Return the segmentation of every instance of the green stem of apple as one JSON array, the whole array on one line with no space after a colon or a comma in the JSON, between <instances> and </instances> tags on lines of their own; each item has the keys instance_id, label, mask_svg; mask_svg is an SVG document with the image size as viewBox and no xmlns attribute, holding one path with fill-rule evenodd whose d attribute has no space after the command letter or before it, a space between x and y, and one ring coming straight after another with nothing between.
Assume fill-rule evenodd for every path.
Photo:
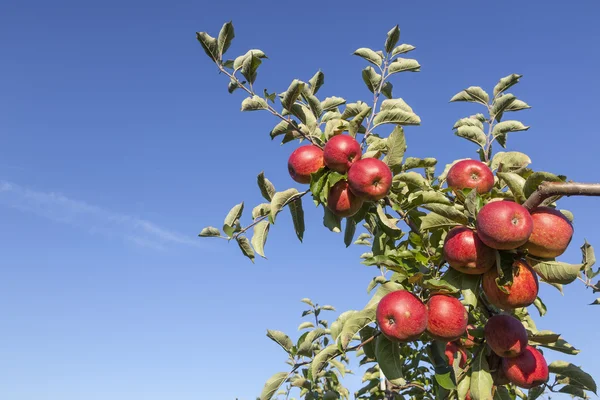
<instances>
[{"instance_id":1,"label":"green stem of apple","mask_svg":"<svg viewBox=\"0 0 600 400\"><path fill-rule=\"evenodd\" d=\"M600 183L587 183L565 182L543 182L535 192L530 195L523 205L526 209L531 210L539 206L546 199L553 196L600 196Z\"/></svg>"}]
</instances>

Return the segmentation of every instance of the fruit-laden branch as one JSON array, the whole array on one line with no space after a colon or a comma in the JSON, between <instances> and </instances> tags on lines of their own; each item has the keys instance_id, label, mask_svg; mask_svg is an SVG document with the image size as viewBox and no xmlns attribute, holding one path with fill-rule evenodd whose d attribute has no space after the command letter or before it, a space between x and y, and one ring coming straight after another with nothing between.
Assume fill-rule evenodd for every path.
<instances>
[{"instance_id":1,"label":"fruit-laden branch","mask_svg":"<svg viewBox=\"0 0 600 400\"><path fill-rule=\"evenodd\" d=\"M553 196L600 196L600 184L596 183L592 184L586 183L566 183L546 182L541 184L535 192L531 194L523 205L526 208L530 210L535 208L541 204L546 199Z\"/></svg>"}]
</instances>

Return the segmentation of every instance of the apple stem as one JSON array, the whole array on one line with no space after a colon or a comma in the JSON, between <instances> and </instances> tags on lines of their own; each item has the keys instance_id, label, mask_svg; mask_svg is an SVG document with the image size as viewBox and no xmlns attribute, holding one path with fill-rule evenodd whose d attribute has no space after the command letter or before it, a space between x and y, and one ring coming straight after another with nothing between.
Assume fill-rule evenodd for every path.
<instances>
[{"instance_id":1,"label":"apple stem","mask_svg":"<svg viewBox=\"0 0 600 400\"><path fill-rule=\"evenodd\" d=\"M565 182L543 182L535 192L530 195L523 205L526 209L531 210L539 206L545 200L550 197L557 196L600 196L600 183L587 183Z\"/></svg>"}]
</instances>

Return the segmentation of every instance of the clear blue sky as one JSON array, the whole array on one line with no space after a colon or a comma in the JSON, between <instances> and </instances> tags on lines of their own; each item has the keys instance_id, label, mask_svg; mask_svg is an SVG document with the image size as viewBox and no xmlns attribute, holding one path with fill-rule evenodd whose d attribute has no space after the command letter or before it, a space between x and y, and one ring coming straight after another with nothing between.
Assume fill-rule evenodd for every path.
<instances>
[{"instance_id":1,"label":"clear blue sky","mask_svg":"<svg viewBox=\"0 0 600 400\"><path fill-rule=\"evenodd\" d=\"M456 158L475 157L473 145L454 136L450 128L458 118L477 112L476 105L448 104L450 97L469 85L481 85L489 91L500 77L516 72L525 76L513 92L534 107L518 115L532 129L509 136L509 147L530 154L535 169L565 174L576 181L600 181L596 160L600 143L592 117L597 116L600 81L597 76L600 4L593 2L399 2L284 2L112 1L30 1L4 1L0 7L0 260L0 332L0 397L13 400L70 400L255 399L269 375L287 368L281 350L264 335L267 328L285 330L295 339L305 296L342 310L362 308L368 298L365 288L376 271L358 263L362 248L345 249L342 238L321 226L321 213L306 202L307 231L303 245L296 240L287 212L272 230L266 249L269 260L247 261L232 242L195 238L202 226L219 225L230 207L243 199L249 209L262 200L254 182L261 169L279 190L296 186L286 173L286 160L294 145L281 146L267 136L275 121L268 113L239 113L242 93L227 94L227 80L218 74L195 39L195 31L207 30L215 36L224 21L233 20L237 36L229 52L233 56L258 47L270 57L260 69L257 87L282 92L293 78L308 80L320 67L327 77L322 96L338 95L352 101L372 98L359 77L365 62L350 54L357 48L382 46L387 30L399 23L403 41L414 45L423 71L394 79L395 95L403 97L424 120L421 127L407 129L410 156L436 156L442 165ZM557 331L583 352L575 358L547 351L549 359L571 359L599 378L596 308L587 305L597 297L577 282L566 289L564 297L547 285L540 291L550 310L537 327ZM575 213L575 237L564 261L578 262L584 237L600 249L598 199L576 197L560 203ZM348 380L354 390L359 376Z\"/></svg>"}]
</instances>

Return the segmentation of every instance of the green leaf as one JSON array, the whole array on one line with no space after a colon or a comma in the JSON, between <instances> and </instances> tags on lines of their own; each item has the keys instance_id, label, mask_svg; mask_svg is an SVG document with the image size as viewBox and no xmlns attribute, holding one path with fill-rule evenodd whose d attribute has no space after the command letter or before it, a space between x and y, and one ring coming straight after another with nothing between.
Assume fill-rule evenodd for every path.
<instances>
[{"instance_id":1,"label":"green leaf","mask_svg":"<svg viewBox=\"0 0 600 400\"><path fill-rule=\"evenodd\" d=\"M476 127L482 130L483 130L484 127L482 121L481 122L478 118L470 117L468 118L462 118L460 119L454 124L453 129L456 129L462 126L467 126Z\"/></svg>"},{"instance_id":2,"label":"green leaf","mask_svg":"<svg viewBox=\"0 0 600 400\"><path fill-rule=\"evenodd\" d=\"M340 233L341 231L341 218L332 213L327 207L324 207L324 215L323 222L324 226L328 228L331 231L336 233Z\"/></svg>"},{"instance_id":3,"label":"green leaf","mask_svg":"<svg viewBox=\"0 0 600 400\"><path fill-rule=\"evenodd\" d=\"M366 107L350 121L348 132L352 137L356 137L357 132L359 132L360 128L361 125L365 118L371 113L372 109L371 107Z\"/></svg>"},{"instance_id":4,"label":"green leaf","mask_svg":"<svg viewBox=\"0 0 600 400\"><path fill-rule=\"evenodd\" d=\"M370 108L370 106L363 102L359 101L360 102L346 104L346 106L342 114L341 119L347 120L348 119L357 115L366 108Z\"/></svg>"},{"instance_id":5,"label":"green leaf","mask_svg":"<svg viewBox=\"0 0 600 400\"><path fill-rule=\"evenodd\" d=\"M400 98L396 98L398 99L387 99L382 102L381 106L381 110L390 110L398 108L399 109L404 111L408 113L414 113L413 109L402 99Z\"/></svg>"},{"instance_id":6,"label":"green leaf","mask_svg":"<svg viewBox=\"0 0 600 400\"><path fill-rule=\"evenodd\" d=\"M329 111L334 109L346 103L346 100L340 97L337 97L333 96L335 97L328 97L324 99L321 103L322 110L325 111Z\"/></svg>"},{"instance_id":7,"label":"green leaf","mask_svg":"<svg viewBox=\"0 0 600 400\"><path fill-rule=\"evenodd\" d=\"M508 186L513 195L513 196L517 203L521 204L525 202L526 198L523 192L523 188L526 180L521 176L515 173L509 172L498 172L497 176L505 182Z\"/></svg>"},{"instance_id":8,"label":"green leaf","mask_svg":"<svg viewBox=\"0 0 600 400\"><path fill-rule=\"evenodd\" d=\"M313 95L317 94L317 93L320 88L324 83L324 74L320 69L308 82L310 86L311 92Z\"/></svg>"},{"instance_id":9,"label":"green leaf","mask_svg":"<svg viewBox=\"0 0 600 400\"><path fill-rule=\"evenodd\" d=\"M552 283L567 284L572 282L577 279L580 270L583 266L583 264L571 264L555 261L551 261L543 260L527 256L527 258L530 264L540 277L546 281Z\"/></svg>"},{"instance_id":10,"label":"green leaf","mask_svg":"<svg viewBox=\"0 0 600 400\"><path fill-rule=\"evenodd\" d=\"M421 227L420 225L421 230L429 230L444 227L451 227L456 226L460 224L453 220L442 216L432 212L421 218Z\"/></svg>"},{"instance_id":11,"label":"green leaf","mask_svg":"<svg viewBox=\"0 0 600 400\"><path fill-rule=\"evenodd\" d=\"M504 94L506 95L499 96L494 102L491 108L490 115L498 121L500 121L504 111L516 100L516 96L512 94Z\"/></svg>"},{"instance_id":12,"label":"green leaf","mask_svg":"<svg viewBox=\"0 0 600 400\"><path fill-rule=\"evenodd\" d=\"M482 201L477 192L477 190L471 190L465 199L465 206L466 212L468 217L472 218L476 218L480 209L482 205Z\"/></svg>"},{"instance_id":13,"label":"green leaf","mask_svg":"<svg viewBox=\"0 0 600 400\"><path fill-rule=\"evenodd\" d=\"M441 387L448 390L452 390L456 388L456 378L454 375L452 367L448 365L448 361L444 354L446 345L446 343L438 340L433 340L425 349L430 360L434 368L435 374L435 379Z\"/></svg>"},{"instance_id":14,"label":"green leaf","mask_svg":"<svg viewBox=\"0 0 600 400\"><path fill-rule=\"evenodd\" d=\"M571 355L575 355L581 352L573 346L564 340L562 339L558 339L555 343L547 344L539 344L543 347L550 349L567 354Z\"/></svg>"},{"instance_id":15,"label":"green leaf","mask_svg":"<svg viewBox=\"0 0 600 400\"><path fill-rule=\"evenodd\" d=\"M291 202L290 202L288 206L291 214L295 232L299 240L302 242L304 231L305 233L304 213L302 205L302 200L303 199L299 198Z\"/></svg>"},{"instance_id":16,"label":"green leaf","mask_svg":"<svg viewBox=\"0 0 600 400\"><path fill-rule=\"evenodd\" d=\"M572 385L565 385L558 390L558 392L568 394L585 399L589 398L582 388Z\"/></svg>"},{"instance_id":17,"label":"green leaf","mask_svg":"<svg viewBox=\"0 0 600 400\"><path fill-rule=\"evenodd\" d=\"M420 125L421 120L416 114L407 112L403 110L398 108L383 110L377 113L373 121L375 127L379 125L385 124L410 125Z\"/></svg>"},{"instance_id":18,"label":"green leaf","mask_svg":"<svg viewBox=\"0 0 600 400\"><path fill-rule=\"evenodd\" d=\"M354 236L356 229L356 222L351 218L347 219L346 218L346 223L344 237L344 242L346 246L347 247L348 247L352 244Z\"/></svg>"},{"instance_id":19,"label":"green leaf","mask_svg":"<svg viewBox=\"0 0 600 400\"><path fill-rule=\"evenodd\" d=\"M487 142L486 136L482 129L476 126L470 126L464 125L458 127L455 133L458 136L466 139L472 142L478 144L483 149Z\"/></svg>"},{"instance_id":20,"label":"green leaf","mask_svg":"<svg viewBox=\"0 0 600 400\"><path fill-rule=\"evenodd\" d=\"M297 329L300 330L311 328L314 328L314 324L311 322L307 321L300 324Z\"/></svg>"},{"instance_id":21,"label":"green leaf","mask_svg":"<svg viewBox=\"0 0 600 400\"><path fill-rule=\"evenodd\" d=\"M282 192L278 192L273 195L271 202L271 212L269 216L271 223L275 222L276 215L280 212L282 208L295 198L299 193L295 188L291 188L286 190Z\"/></svg>"},{"instance_id":22,"label":"green leaf","mask_svg":"<svg viewBox=\"0 0 600 400\"><path fill-rule=\"evenodd\" d=\"M275 330L267 330L267 337L274 341L282 347L285 351L289 353L293 347L293 343L291 339L283 332Z\"/></svg>"},{"instance_id":23,"label":"green leaf","mask_svg":"<svg viewBox=\"0 0 600 400\"><path fill-rule=\"evenodd\" d=\"M514 399L510 394L507 388L503 386L496 386L496 391L494 395L493 400L514 400Z\"/></svg>"},{"instance_id":24,"label":"green leaf","mask_svg":"<svg viewBox=\"0 0 600 400\"><path fill-rule=\"evenodd\" d=\"M219 58L222 59L222 55L228 50L232 41L235 36L232 21L229 21L223 25L218 36L217 47Z\"/></svg>"},{"instance_id":25,"label":"green leaf","mask_svg":"<svg viewBox=\"0 0 600 400\"><path fill-rule=\"evenodd\" d=\"M242 215L244 207L244 202L241 202L233 207L228 213L224 220L223 231L231 238L233 234L233 227Z\"/></svg>"},{"instance_id":26,"label":"green leaf","mask_svg":"<svg viewBox=\"0 0 600 400\"><path fill-rule=\"evenodd\" d=\"M370 326L366 326L359 331L361 343L363 343L370 338L377 334L377 330ZM375 347L376 340L371 340L371 341L363 345L362 348L366 356L370 358L375 359L376 358Z\"/></svg>"},{"instance_id":27,"label":"green leaf","mask_svg":"<svg viewBox=\"0 0 600 400\"><path fill-rule=\"evenodd\" d=\"M466 215L462 212L457 209L453 206L450 206L442 204L433 203L431 204L426 204L422 205L422 207L434 213L449 219L458 223L462 225L467 225L468 219Z\"/></svg>"},{"instance_id":28,"label":"green leaf","mask_svg":"<svg viewBox=\"0 0 600 400\"><path fill-rule=\"evenodd\" d=\"M514 151L509 152L498 152L493 158L491 164L491 170L497 170L503 172L508 172L521 169L532 163L532 161L526 154Z\"/></svg>"},{"instance_id":29,"label":"green leaf","mask_svg":"<svg viewBox=\"0 0 600 400\"><path fill-rule=\"evenodd\" d=\"M534 400L536 399L544 393L546 388L543 386L538 386L533 388L532 388L528 391L527 400Z\"/></svg>"},{"instance_id":30,"label":"green leaf","mask_svg":"<svg viewBox=\"0 0 600 400\"><path fill-rule=\"evenodd\" d=\"M527 103L521 100L517 99L516 99L504 110L513 112L514 111L518 111L531 108Z\"/></svg>"},{"instance_id":31,"label":"green leaf","mask_svg":"<svg viewBox=\"0 0 600 400\"><path fill-rule=\"evenodd\" d=\"M392 52L393 50L400 38L400 30L397 24L395 27L390 30L387 34L387 38L385 44L385 51L388 53Z\"/></svg>"},{"instance_id":32,"label":"green leaf","mask_svg":"<svg viewBox=\"0 0 600 400\"><path fill-rule=\"evenodd\" d=\"M543 344L549 344L556 343L559 339L561 335L547 330L543 330L545 331L528 332L528 339L535 342Z\"/></svg>"},{"instance_id":33,"label":"green leaf","mask_svg":"<svg viewBox=\"0 0 600 400\"><path fill-rule=\"evenodd\" d=\"M391 56L393 57L399 54L401 54L409 52L415 49L415 47L409 44L401 44L393 49Z\"/></svg>"},{"instance_id":34,"label":"green leaf","mask_svg":"<svg viewBox=\"0 0 600 400\"><path fill-rule=\"evenodd\" d=\"M599 273L594 273L592 269L596 262L595 253L593 247L585 240L583 245L580 248L582 252L582 262L584 266L586 276L590 279L595 277Z\"/></svg>"},{"instance_id":35,"label":"green leaf","mask_svg":"<svg viewBox=\"0 0 600 400\"><path fill-rule=\"evenodd\" d=\"M387 139L387 154L383 160L386 164L392 168L401 164L407 147L403 128L397 125Z\"/></svg>"},{"instance_id":36,"label":"green leaf","mask_svg":"<svg viewBox=\"0 0 600 400\"><path fill-rule=\"evenodd\" d=\"M528 177L523 188L524 194L527 198L531 196L538 188L543 182L561 182L564 180L559 177L551 173L539 171L540 172L535 172Z\"/></svg>"},{"instance_id":37,"label":"green leaf","mask_svg":"<svg viewBox=\"0 0 600 400\"><path fill-rule=\"evenodd\" d=\"M228 91L230 94L234 92L239 86L238 82L234 79L230 79L230 81L228 85Z\"/></svg>"},{"instance_id":38,"label":"green leaf","mask_svg":"<svg viewBox=\"0 0 600 400\"><path fill-rule=\"evenodd\" d=\"M431 290L437 293L453 294L458 293L459 289L447 282L443 280L439 279L428 279L422 282L422 286L427 289Z\"/></svg>"},{"instance_id":39,"label":"green leaf","mask_svg":"<svg viewBox=\"0 0 600 400\"><path fill-rule=\"evenodd\" d=\"M393 182L404 182L408 184L419 188L425 190L429 190L429 185L426 179L420 174L414 171L408 171L397 175L393 177Z\"/></svg>"},{"instance_id":40,"label":"green leaf","mask_svg":"<svg viewBox=\"0 0 600 400\"><path fill-rule=\"evenodd\" d=\"M221 233L219 229L215 227L210 226L208 227L203 228L199 235L201 237L220 237Z\"/></svg>"},{"instance_id":41,"label":"green leaf","mask_svg":"<svg viewBox=\"0 0 600 400\"><path fill-rule=\"evenodd\" d=\"M258 205L252 210L252 219L255 219L264 216L268 215L270 212L270 203L262 203Z\"/></svg>"},{"instance_id":42,"label":"green leaf","mask_svg":"<svg viewBox=\"0 0 600 400\"><path fill-rule=\"evenodd\" d=\"M470 389L473 400L485 400L493 398L491 392L493 384L493 380L489 371L490 369L486 357L485 344L480 349L479 353L472 363L471 385Z\"/></svg>"},{"instance_id":43,"label":"green leaf","mask_svg":"<svg viewBox=\"0 0 600 400\"><path fill-rule=\"evenodd\" d=\"M266 258L264 254L264 246L266 242L269 229L270 225L267 220L263 220L254 226L254 229L252 238L251 243L254 248L255 252L264 258Z\"/></svg>"},{"instance_id":44,"label":"green leaf","mask_svg":"<svg viewBox=\"0 0 600 400\"><path fill-rule=\"evenodd\" d=\"M367 308L354 314L345 322L342 330L340 334L338 339L341 350L346 350L356 334L357 334L365 327L371 323L375 321L375 308Z\"/></svg>"},{"instance_id":45,"label":"green leaf","mask_svg":"<svg viewBox=\"0 0 600 400\"><path fill-rule=\"evenodd\" d=\"M326 335L329 332L325 329L321 328L316 328L308 333L300 345L298 351L301 355L305 355L308 357L312 356L312 350L313 346L312 345L314 341Z\"/></svg>"},{"instance_id":46,"label":"green leaf","mask_svg":"<svg viewBox=\"0 0 600 400\"><path fill-rule=\"evenodd\" d=\"M486 105L489 103L489 95L480 87L476 86L472 86L460 92L451 98L450 102L462 101L473 102L477 102Z\"/></svg>"},{"instance_id":47,"label":"green leaf","mask_svg":"<svg viewBox=\"0 0 600 400\"><path fill-rule=\"evenodd\" d=\"M286 135L286 136L295 132L298 127L296 121L281 121L271 130L270 135L271 139L275 139L274 138L280 135Z\"/></svg>"},{"instance_id":48,"label":"green leaf","mask_svg":"<svg viewBox=\"0 0 600 400\"><path fill-rule=\"evenodd\" d=\"M233 66L234 70L237 70L243 67L244 61L248 58L253 56L261 59L266 58L267 58L264 52L258 49L252 49L248 51L243 55L238 57L234 60Z\"/></svg>"},{"instance_id":49,"label":"green leaf","mask_svg":"<svg viewBox=\"0 0 600 400\"><path fill-rule=\"evenodd\" d=\"M313 380L323 368L328 364L330 360L335 358L341 354L341 353L335 343L326 347L314 357L310 367L311 377L312 375Z\"/></svg>"},{"instance_id":50,"label":"green leaf","mask_svg":"<svg viewBox=\"0 0 600 400\"><path fill-rule=\"evenodd\" d=\"M321 103L316 96L315 96L311 94L303 94L303 95L306 99L310 109L312 113L315 117L317 119L321 116L322 112L322 108Z\"/></svg>"},{"instance_id":51,"label":"green leaf","mask_svg":"<svg viewBox=\"0 0 600 400\"><path fill-rule=\"evenodd\" d=\"M261 58L264 58L264 53L261 52L257 54L251 51L243 60L241 67L241 72L244 77L251 84L253 84L256 78L257 74L257 68L262 64Z\"/></svg>"},{"instance_id":52,"label":"green leaf","mask_svg":"<svg viewBox=\"0 0 600 400\"><path fill-rule=\"evenodd\" d=\"M389 64L388 69L388 74L393 74L403 72L420 72L420 64L414 59L398 58Z\"/></svg>"},{"instance_id":53,"label":"green leaf","mask_svg":"<svg viewBox=\"0 0 600 400\"><path fill-rule=\"evenodd\" d=\"M355 310L350 310L344 312L331 324L330 331L331 336L336 342L341 332L346 321L350 319L354 314L359 312Z\"/></svg>"},{"instance_id":54,"label":"green leaf","mask_svg":"<svg viewBox=\"0 0 600 400\"><path fill-rule=\"evenodd\" d=\"M521 122L514 120L509 120L501 122L494 126L492 133L493 136L498 142L502 147L505 147L506 137L509 132L524 131L528 130L530 126L524 126Z\"/></svg>"},{"instance_id":55,"label":"green leaf","mask_svg":"<svg viewBox=\"0 0 600 400\"><path fill-rule=\"evenodd\" d=\"M477 295L480 279L480 275L470 275L461 273L451 268L442 275L441 279L454 287L458 288L461 292L464 298L463 303L475 307L477 306Z\"/></svg>"},{"instance_id":56,"label":"green leaf","mask_svg":"<svg viewBox=\"0 0 600 400\"><path fill-rule=\"evenodd\" d=\"M546 306L541 299L538 296L534 302L535 307L537 308L540 315L540 316L544 316L547 312L547 308Z\"/></svg>"},{"instance_id":57,"label":"green leaf","mask_svg":"<svg viewBox=\"0 0 600 400\"><path fill-rule=\"evenodd\" d=\"M289 374L286 372L279 372L272 376L265 384L260 396L260 400L271 400L279 388L287 379Z\"/></svg>"},{"instance_id":58,"label":"green leaf","mask_svg":"<svg viewBox=\"0 0 600 400\"><path fill-rule=\"evenodd\" d=\"M436 203L450 205L452 204L450 200L442 193L437 191L430 190L426 191L418 191L410 193L408 197L408 201L411 208L420 205L430 203Z\"/></svg>"},{"instance_id":59,"label":"green leaf","mask_svg":"<svg viewBox=\"0 0 600 400\"><path fill-rule=\"evenodd\" d=\"M244 236L236 236L236 240L243 254L247 257L254 263L255 255L254 251L251 246L249 240Z\"/></svg>"},{"instance_id":60,"label":"green leaf","mask_svg":"<svg viewBox=\"0 0 600 400\"><path fill-rule=\"evenodd\" d=\"M377 204L376 212L378 219L381 223L382 228L383 228L387 235L393 237L397 237L401 235L402 231L396 224L398 220L392 219L385 214L385 212L380 204Z\"/></svg>"},{"instance_id":61,"label":"green leaf","mask_svg":"<svg viewBox=\"0 0 600 400\"><path fill-rule=\"evenodd\" d=\"M386 98L391 99L393 96L392 92L393 90L393 86L391 82L387 81L382 85L381 92Z\"/></svg>"},{"instance_id":62,"label":"green leaf","mask_svg":"<svg viewBox=\"0 0 600 400\"><path fill-rule=\"evenodd\" d=\"M276 192L275 188L271 182L264 176L264 171L257 175L257 183L259 187L261 194L266 200L271 201L273 196Z\"/></svg>"},{"instance_id":63,"label":"green leaf","mask_svg":"<svg viewBox=\"0 0 600 400\"><path fill-rule=\"evenodd\" d=\"M375 71L373 67L367 66L362 72L362 77L364 82L371 93L374 93L379 90L379 87L381 83L382 76Z\"/></svg>"},{"instance_id":64,"label":"green leaf","mask_svg":"<svg viewBox=\"0 0 600 400\"><path fill-rule=\"evenodd\" d=\"M241 111L252 111L268 109L268 104L263 98L256 95L251 96L253 97L248 97L243 100L241 107Z\"/></svg>"},{"instance_id":65,"label":"green leaf","mask_svg":"<svg viewBox=\"0 0 600 400\"><path fill-rule=\"evenodd\" d=\"M505 91L511 87L519 82L519 80L523 75L516 74L512 74L505 77L501 78L497 84L495 85L494 90L493 92L495 97L500 93Z\"/></svg>"},{"instance_id":66,"label":"green leaf","mask_svg":"<svg viewBox=\"0 0 600 400\"><path fill-rule=\"evenodd\" d=\"M206 32L196 32L197 38L205 52L213 61L217 62L219 59L219 53L218 48L217 39L212 37Z\"/></svg>"},{"instance_id":67,"label":"green leaf","mask_svg":"<svg viewBox=\"0 0 600 400\"><path fill-rule=\"evenodd\" d=\"M458 399L466 399L467 394L470 388L470 375L465 375L459 383L458 382L457 389Z\"/></svg>"},{"instance_id":68,"label":"green leaf","mask_svg":"<svg viewBox=\"0 0 600 400\"><path fill-rule=\"evenodd\" d=\"M375 357L381 370L387 379L394 384L398 385L402 385L406 383L405 379L403 377L402 366L403 364L402 357L398 343L392 342L383 335L379 335L376 340L375 347Z\"/></svg>"},{"instance_id":69,"label":"green leaf","mask_svg":"<svg viewBox=\"0 0 600 400\"><path fill-rule=\"evenodd\" d=\"M293 106L300 95L304 91L305 83L296 79L294 79L288 88L281 100L282 106L286 109L291 111Z\"/></svg>"},{"instance_id":70,"label":"green leaf","mask_svg":"<svg viewBox=\"0 0 600 400\"><path fill-rule=\"evenodd\" d=\"M353 54L361 57L373 64L379 67L380 67L383 61L383 59L381 56L371 49L367 48L358 48Z\"/></svg>"},{"instance_id":71,"label":"green leaf","mask_svg":"<svg viewBox=\"0 0 600 400\"><path fill-rule=\"evenodd\" d=\"M569 378L570 384L574 384L592 392L596 393L597 389L596 384L594 380L589 374L585 372L580 368L572 364L565 361L554 361L548 366L549 372L557 374Z\"/></svg>"}]
</instances>

